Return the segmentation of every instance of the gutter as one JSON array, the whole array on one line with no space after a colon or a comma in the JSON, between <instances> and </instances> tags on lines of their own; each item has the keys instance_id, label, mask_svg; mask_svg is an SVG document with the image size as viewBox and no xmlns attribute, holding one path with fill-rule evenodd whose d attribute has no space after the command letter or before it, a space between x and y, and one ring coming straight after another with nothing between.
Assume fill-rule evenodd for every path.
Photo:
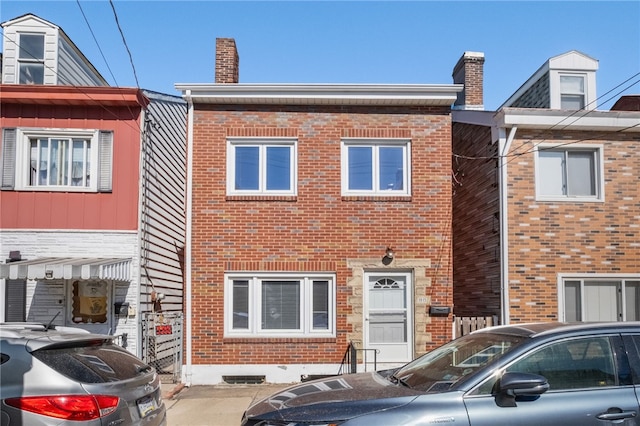
<instances>
[{"instance_id":1,"label":"gutter","mask_svg":"<svg viewBox=\"0 0 640 426\"><path fill-rule=\"evenodd\" d=\"M186 300L185 315L186 349L185 370L182 375L182 380L185 386L191 386L192 368L192 289L191 278L192 264L191 260L192 228L192 208L193 146L194 105L191 97L191 93L188 89L183 96L187 103L188 124L187 125L187 181L185 201L186 203L186 218L185 271L186 293L184 297Z\"/></svg>"},{"instance_id":2,"label":"gutter","mask_svg":"<svg viewBox=\"0 0 640 426\"><path fill-rule=\"evenodd\" d=\"M507 156L517 131L517 126L513 126L510 130L508 137L506 137L506 128L502 127L498 128L499 137L498 141L499 145L498 151L500 156L500 235L500 241L501 297L501 324L506 325L510 323L509 294L509 283L508 228L508 192L507 183L508 179L507 167L509 158Z\"/></svg>"}]
</instances>

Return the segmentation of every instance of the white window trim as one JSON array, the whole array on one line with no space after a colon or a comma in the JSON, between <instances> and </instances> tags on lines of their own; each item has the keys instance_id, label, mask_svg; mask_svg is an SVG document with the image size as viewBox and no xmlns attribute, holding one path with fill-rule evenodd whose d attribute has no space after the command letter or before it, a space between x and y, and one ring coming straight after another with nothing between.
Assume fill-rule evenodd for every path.
<instances>
[{"instance_id":1,"label":"white window trim","mask_svg":"<svg viewBox=\"0 0 640 426\"><path fill-rule=\"evenodd\" d=\"M387 197L403 197L411 195L411 139L360 138L343 138L341 141L341 190L342 196L364 196ZM404 190L400 191L379 190L375 189L369 191L359 190L349 190L349 184L348 180L349 176L348 161L348 148L356 145L367 146L398 146L403 147L405 151L404 160ZM378 167L374 163L374 183L378 175Z\"/></svg>"},{"instance_id":2,"label":"white window trim","mask_svg":"<svg viewBox=\"0 0 640 426\"><path fill-rule=\"evenodd\" d=\"M336 278L334 274L309 273L233 273L225 274L224 282L225 287L224 300L224 337L242 337L265 338L269 337L324 338L334 338L336 334ZM302 281L301 290L302 311L301 326L299 330L261 330L260 324L261 318L261 287L259 283L264 280L274 280L272 279L297 280ZM233 280L249 280L249 308L251 316L248 330L239 330L233 329ZM312 302L312 282L319 280L328 280L329 290L328 298L329 302L328 330L314 330L312 322L313 307Z\"/></svg>"},{"instance_id":3,"label":"white window trim","mask_svg":"<svg viewBox=\"0 0 640 426\"><path fill-rule=\"evenodd\" d=\"M86 129L34 129L16 128L16 171L15 190L43 191L50 192L98 192L99 168L99 131ZM90 187L44 185L40 186L32 186L28 184L29 180L30 148L30 139L40 137L53 138L76 138L89 139L91 142L91 170L92 175Z\"/></svg>"},{"instance_id":4,"label":"white window trim","mask_svg":"<svg viewBox=\"0 0 640 426\"><path fill-rule=\"evenodd\" d=\"M559 321L565 321L565 301L564 282L573 280L586 281L604 281L608 280L619 281L625 280L626 281L635 281L640 280L640 274L630 274L618 273L608 274L586 273L574 273L570 274L560 273L557 276L557 286L558 308L558 317ZM580 303L584 303L583 299Z\"/></svg>"},{"instance_id":5,"label":"white window trim","mask_svg":"<svg viewBox=\"0 0 640 426\"><path fill-rule=\"evenodd\" d=\"M597 108L595 95L596 89L595 72L571 72L552 70L550 73L550 109L561 109L561 100L562 90L560 80L561 82L561 76L569 76L584 77L584 110L593 110Z\"/></svg>"},{"instance_id":6,"label":"white window trim","mask_svg":"<svg viewBox=\"0 0 640 426\"><path fill-rule=\"evenodd\" d=\"M227 195L249 195L276 196L278 195L297 196L297 178L298 174L297 165L297 138L291 138L237 137L231 137L227 139ZM265 158L262 151L265 148L271 146L287 146L291 148L290 171L290 176L291 186L290 190L266 190L266 177ZM260 156L259 185L261 187L257 190L235 190L235 146L259 146L261 150Z\"/></svg>"},{"instance_id":7,"label":"white window trim","mask_svg":"<svg viewBox=\"0 0 640 426\"><path fill-rule=\"evenodd\" d=\"M556 143L544 143L538 145L535 150L535 165L534 169L535 181L535 195L537 201L574 202L605 202L604 158L604 146L601 144L579 144L563 145ZM545 148L553 150L594 150L597 154L597 163L595 167L597 176L595 178L597 196L553 196L545 195L540 193L541 186L540 181L540 165L539 152Z\"/></svg>"}]
</instances>

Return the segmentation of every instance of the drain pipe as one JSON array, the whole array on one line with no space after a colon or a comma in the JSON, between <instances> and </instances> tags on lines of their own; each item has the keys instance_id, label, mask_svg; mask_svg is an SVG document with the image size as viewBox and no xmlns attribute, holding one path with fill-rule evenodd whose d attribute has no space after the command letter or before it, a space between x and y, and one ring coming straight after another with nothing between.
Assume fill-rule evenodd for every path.
<instances>
[{"instance_id":1,"label":"drain pipe","mask_svg":"<svg viewBox=\"0 0 640 426\"><path fill-rule=\"evenodd\" d=\"M185 199L186 207L186 221L185 228L186 232L185 245L185 290L184 301L186 298L185 317L186 354L185 365L185 370L183 374L183 382L187 387L191 386L192 372L192 281L191 275L192 267L191 257L192 237L192 202L193 152L193 136L194 108L190 90L186 90L183 97L187 102L188 111L187 138L187 170L186 193Z\"/></svg>"},{"instance_id":2,"label":"drain pipe","mask_svg":"<svg viewBox=\"0 0 640 426\"><path fill-rule=\"evenodd\" d=\"M500 247L501 293L501 324L506 325L510 323L509 284L509 276L508 233L509 229L508 224L508 190L507 185L508 179L507 168L510 157L508 155L517 130L517 125L510 129L508 137L506 135L506 128L502 127L497 129L498 133L500 168Z\"/></svg>"}]
</instances>

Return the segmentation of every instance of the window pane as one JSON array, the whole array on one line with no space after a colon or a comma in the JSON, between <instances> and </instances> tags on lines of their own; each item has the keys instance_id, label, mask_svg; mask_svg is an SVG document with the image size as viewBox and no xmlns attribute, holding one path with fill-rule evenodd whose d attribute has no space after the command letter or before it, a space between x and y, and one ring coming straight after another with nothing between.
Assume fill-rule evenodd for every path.
<instances>
[{"instance_id":1,"label":"window pane","mask_svg":"<svg viewBox=\"0 0 640 426\"><path fill-rule=\"evenodd\" d=\"M43 84L44 80L44 64L20 64L19 84Z\"/></svg>"},{"instance_id":2,"label":"window pane","mask_svg":"<svg viewBox=\"0 0 640 426\"><path fill-rule=\"evenodd\" d=\"M43 139L39 140L39 144L40 142L39 151L39 176L38 185L47 185L48 183L49 158L49 145L47 139Z\"/></svg>"},{"instance_id":3,"label":"window pane","mask_svg":"<svg viewBox=\"0 0 640 426\"><path fill-rule=\"evenodd\" d=\"M233 280L233 293L232 297L233 311L233 329L249 329L249 284L248 280Z\"/></svg>"},{"instance_id":4,"label":"window pane","mask_svg":"<svg viewBox=\"0 0 640 426\"><path fill-rule=\"evenodd\" d=\"M584 107L584 95L568 95L564 94L566 95L561 95L561 109L568 110L582 110Z\"/></svg>"},{"instance_id":5,"label":"window pane","mask_svg":"<svg viewBox=\"0 0 640 426\"><path fill-rule=\"evenodd\" d=\"M571 322L580 321L582 315L581 311L580 298L580 281L566 281L565 284L565 290L564 294L565 298L565 321Z\"/></svg>"},{"instance_id":6,"label":"window pane","mask_svg":"<svg viewBox=\"0 0 640 426\"><path fill-rule=\"evenodd\" d=\"M585 309L583 321L618 321L618 315L619 309L617 296L619 284L618 282L605 282L585 282L584 287L584 303Z\"/></svg>"},{"instance_id":7,"label":"window pane","mask_svg":"<svg viewBox=\"0 0 640 426\"><path fill-rule=\"evenodd\" d=\"M328 281L313 281L313 329L320 329L324 330L328 329L329 311L329 285Z\"/></svg>"},{"instance_id":8,"label":"window pane","mask_svg":"<svg viewBox=\"0 0 640 426\"><path fill-rule=\"evenodd\" d=\"M83 186L85 181L84 180L85 173L84 172L85 145L83 140L74 139L73 142L72 152L71 179L71 186Z\"/></svg>"},{"instance_id":9,"label":"window pane","mask_svg":"<svg viewBox=\"0 0 640 426\"><path fill-rule=\"evenodd\" d=\"M235 190L259 190L259 147L235 147Z\"/></svg>"},{"instance_id":10,"label":"window pane","mask_svg":"<svg viewBox=\"0 0 640 426\"><path fill-rule=\"evenodd\" d=\"M403 190L403 179L404 171L403 167L404 151L403 147L380 147L379 151L380 175L380 190Z\"/></svg>"},{"instance_id":11,"label":"window pane","mask_svg":"<svg viewBox=\"0 0 640 426\"><path fill-rule=\"evenodd\" d=\"M262 329L269 330L298 330L300 327L300 285L299 281L263 281L262 288Z\"/></svg>"},{"instance_id":12,"label":"window pane","mask_svg":"<svg viewBox=\"0 0 640 426\"><path fill-rule=\"evenodd\" d=\"M580 76L560 76L561 90L563 94L569 93L574 94L580 94L584 93L584 78Z\"/></svg>"},{"instance_id":13,"label":"window pane","mask_svg":"<svg viewBox=\"0 0 640 426\"><path fill-rule=\"evenodd\" d=\"M626 312L625 321L640 321L640 281L627 281L625 284L625 306Z\"/></svg>"},{"instance_id":14,"label":"window pane","mask_svg":"<svg viewBox=\"0 0 640 426\"><path fill-rule=\"evenodd\" d=\"M267 177L266 190L287 190L291 189L290 177L291 175L291 149L288 147L267 147L266 151L267 159Z\"/></svg>"},{"instance_id":15,"label":"window pane","mask_svg":"<svg viewBox=\"0 0 640 426\"><path fill-rule=\"evenodd\" d=\"M565 194L564 190L565 186L564 177L564 152L560 151L541 150L538 155L539 165L538 182L540 186L539 190L539 194L549 196L561 196Z\"/></svg>"},{"instance_id":16,"label":"window pane","mask_svg":"<svg viewBox=\"0 0 640 426\"><path fill-rule=\"evenodd\" d=\"M19 59L44 60L44 34L21 34L19 41L20 46L19 51Z\"/></svg>"},{"instance_id":17,"label":"window pane","mask_svg":"<svg viewBox=\"0 0 640 426\"><path fill-rule=\"evenodd\" d=\"M348 147L348 190L373 190L372 150L372 147Z\"/></svg>"},{"instance_id":18,"label":"window pane","mask_svg":"<svg viewBox=\"0 0 640 426\"><path fill-rule=\"evenodd\" d=\"M568 155L567 177L568 175L568 195L573 196L596 196L595 171L595 166L594 153L589 151L577 152L569 150Z\"/></svg>"}]
</instances>

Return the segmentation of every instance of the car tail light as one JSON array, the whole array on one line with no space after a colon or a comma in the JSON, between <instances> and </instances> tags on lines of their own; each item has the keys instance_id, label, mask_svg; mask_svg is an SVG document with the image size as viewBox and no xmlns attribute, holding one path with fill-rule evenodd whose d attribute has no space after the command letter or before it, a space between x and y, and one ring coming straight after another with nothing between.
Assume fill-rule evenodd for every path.
<instances>
[{"instance_id":1,"label":"car tail light","mask_svg":"<svg viewBox=\"0 0 640 426\"><path fill-rule=\"evenodd\" d=\"M119 402L119 397L115 396L99 395L56 395L52 396L42 396L11 398L4 400L7 405L23 410L51 417L76 421L84 421L96 419L107 415L115 411Z\"/></svg>"}]
</instances>

